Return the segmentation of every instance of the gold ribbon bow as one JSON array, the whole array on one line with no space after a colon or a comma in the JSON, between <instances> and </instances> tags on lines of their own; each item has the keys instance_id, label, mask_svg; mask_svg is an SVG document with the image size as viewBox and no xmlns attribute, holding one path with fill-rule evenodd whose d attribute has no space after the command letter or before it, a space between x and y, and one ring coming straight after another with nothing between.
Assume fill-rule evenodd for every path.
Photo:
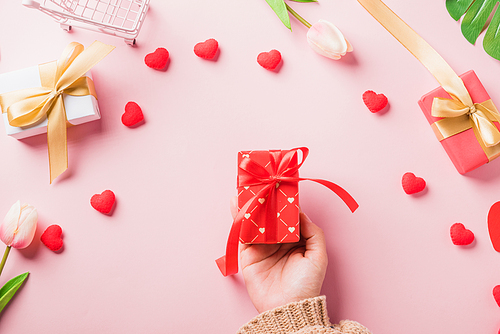
<instances>
[{"instance_id":1,"label":"gold ribbon bow","mask_svg":"<svg viewBox=\"0 0 500 334\"><path fill-rule=\"evenodd\" d=\"M444 118L435 122L432 126L439 140L445 139L463 131L473 128L477 138L482 147L490 148L496 145L500 142L500 132L493 122L500 122L500 114L491 100L488 100L481 103L472 103L467 105L458 100L452 99L445 99L436 97L433 101L432 108L432 116Z\"/></svg>"},{"instance_id":2,"label":"gold ribbon bow","mask_svg":"<svg viewBox=\"0 0 500 334\"><path fill-rule=\"evenodd\" d=\"M500 147L495 147L500 141L500 133L493 121L500 122L500 114L491 100L474 104L462 80L436 51L389 8L381 0L357 0L361 5L405 47L423 64L436 79L444 90L450 95L453 99L434 98L432 106L432 116L444 118L431 125L440 141L461 132L472 128L481 146L490 160L500 154Z\"/></svg>"},{"instance_id":3,"label":"gold ribbon bow","mask_svg":"<svg viewBox=\"0 0 500 334\"><path fill-rule=\"evenodd\" d=\"M67 119L62 96L64 94L80 96L89 95L93 89L87 82L88 77L83 77L90 69L112 51L115 47L96 41L85 49L80 43L72 42L66 47L56 65L46 68L51 68L44 76L41 72L42 87L31 88L0 94L0 106L3 112L7 113L9 124L16 127L32 126L47 116L47 136L50 172L50 183L68 168L67 145L67 138L66 133Z\"/></svg>"}]
</instances>

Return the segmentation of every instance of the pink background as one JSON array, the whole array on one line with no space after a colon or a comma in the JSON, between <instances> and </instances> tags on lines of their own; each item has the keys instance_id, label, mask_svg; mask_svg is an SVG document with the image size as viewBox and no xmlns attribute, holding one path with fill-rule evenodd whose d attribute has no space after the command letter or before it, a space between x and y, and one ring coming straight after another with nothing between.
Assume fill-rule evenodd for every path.
<instances>
[{"instance_id":1,"label":"pink background","mask_svg":"<svg viewBox=\"0 0 500 334\"><path fill-rule=\"evenodd\" d=\"M290 4L311 23L323 18L337 24L354 47L354 52L337 62L315 54L306 43L306 28L292 18L293 33L287 30L264 1L153 1L135 48L117 38L76 28L70 33L63 32L51 18L16 1L3 1L0 13L0 73L57 59L68 42L77 41L87 46L96 39L118 47L93 70L103 119L68 129L70 169L50 186L45 135L19 141L0 134L0 216L17 200L32 204L39 210L39 224L34 243L28 249L12 251L0 280L0 284L28 270L32 275L0 317L0 333L232 333L257 314L247 295L241 275L223 279L213 261L223 254L230 225L229 198L236 194L236 155L238 150L307 147L312 151L300 172L303 177L324 178L342 185L360 202L360 208L354 215L326 188L307 182L300 183L301 208L325 231L330 262L324 286L332 322L347 318L361 322L375 333L393 334L452 333L497 333L500 323L500 310L492 296L492 288L500 282L500 254L494 251L488 236L486 218L490 206L500 199L500 158L464 176L458 175L416 103L420 97L438 85L429 72L355 1L325 1L315 4ZM435 48L459 74L474 69L494 101L500 101L500 64L485 53L480 42L470 46L445 8L444 1L423 0L387 1L388 5ZM113 215L105 216L89 207L90 196L111 188L118 198ZM58 224L64 229L64 251L55 254L40 243L40 234L51 224ZM368 88L388 95L390 110L379 114L369 113L360 97ZM452 245L448 228L457 220L475 232L476 241L466 248ZM127 101L135 101L143 108L145 123L133 129L122 125L120 119ZM409 170L426 179L428 186L423 193L408 197L401 188L401 176ZM221 43L217 61L207 61L194 56L193 45L213 36ZM162 45L172 54L166 71L156 71L144 66L144 56ZM284 58L279 72L266 71L255 62L258 53L278 48Z\"/></svg>"}]
</instances>

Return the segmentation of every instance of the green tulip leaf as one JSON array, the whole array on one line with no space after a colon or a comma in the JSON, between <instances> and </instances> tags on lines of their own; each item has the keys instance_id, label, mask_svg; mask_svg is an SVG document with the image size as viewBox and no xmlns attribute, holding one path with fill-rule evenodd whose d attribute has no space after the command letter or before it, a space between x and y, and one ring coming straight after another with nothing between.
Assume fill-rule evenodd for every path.
<instances>
[{"instance_id":1,"label":"green tulip leaf","mask_svg":"<svg viewBox=\"0 0 500 334\"><path fill-rule=\"evenodd\" d=\"M266 0L266 1L287 28L291 30L291 28L289 16L284 0Z\"/></svg>"},{"instance_id":2,"label":"green tulip leaf","mask_svg":"<svg viewBox=\"0 0 500 334\"><path fill-rule=\"evenodd\" d=\"M26 272L26 273L20 275L8 281L0 290L0 313L13 297L17 291L21 286L28 276L30 272Z\"/></svg>"},{"instance_id":3,"label":"green tulip leaf","mask_svg":"<svg viewBox=\"0 0 500 334\"><path fill-rule=\"evenodd\" d=\"M446 0L446 7L449 13L455 20L459 20L463 16L461 27L462 33L467 40L473 45L483 30L488 27L483 42L483 46L486 52L495 59L500 60L500 38L497 37L500 23L499 10L496 10L490 23L488 25L488 19L495 9L495 6L499 0Z\"/></svg>"}]
</instances>

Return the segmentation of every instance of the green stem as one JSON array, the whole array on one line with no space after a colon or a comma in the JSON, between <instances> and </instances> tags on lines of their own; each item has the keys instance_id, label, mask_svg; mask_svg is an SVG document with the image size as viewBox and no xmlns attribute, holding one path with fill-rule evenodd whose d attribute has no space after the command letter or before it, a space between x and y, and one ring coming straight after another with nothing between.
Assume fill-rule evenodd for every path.
<instances>
[{"instance_id":1,"label":"green stem","mask_svg":"<svg viewBox=\"0 0 500 334\"><path fill-rule=\"evenodd\" d=\"M296 12L287 4L285 2L285 5L288 11L298 20L308 28L312 27L310 26L312 25L303 18Z\"/></svg>"},{"instance_id":2,"label":"green stem","mask_svg":"<svg viewBox=\"0 0 500 334\"><path fill-rule=\"evenodd\" d=\"M8 256L10 252L11 246L7 246L5 251L1 262L0 263L0 276L2 272Z\"/></svg>"}]
</instances>

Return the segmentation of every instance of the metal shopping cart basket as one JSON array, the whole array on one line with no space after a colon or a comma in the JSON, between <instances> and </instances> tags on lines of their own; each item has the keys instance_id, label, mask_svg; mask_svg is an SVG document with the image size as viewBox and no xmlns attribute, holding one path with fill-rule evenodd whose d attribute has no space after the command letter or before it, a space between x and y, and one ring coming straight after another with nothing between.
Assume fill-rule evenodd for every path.
<instances>
[{"instance_id":1,"label":"metal shopping cart basket","mask_svg":"<svg viewBox=\"0 0 500 334\"><path fill-rule=\"evenodd\" d=\"M55 19L65 31L69 31L73 27L77 27L112 35L123 38L128 45L134 45L146 15L149 5L150 0L40 0L40 3L33 0L23 0L22 4L28 7L39 10Z\"/></svg>"}]
</instances>

